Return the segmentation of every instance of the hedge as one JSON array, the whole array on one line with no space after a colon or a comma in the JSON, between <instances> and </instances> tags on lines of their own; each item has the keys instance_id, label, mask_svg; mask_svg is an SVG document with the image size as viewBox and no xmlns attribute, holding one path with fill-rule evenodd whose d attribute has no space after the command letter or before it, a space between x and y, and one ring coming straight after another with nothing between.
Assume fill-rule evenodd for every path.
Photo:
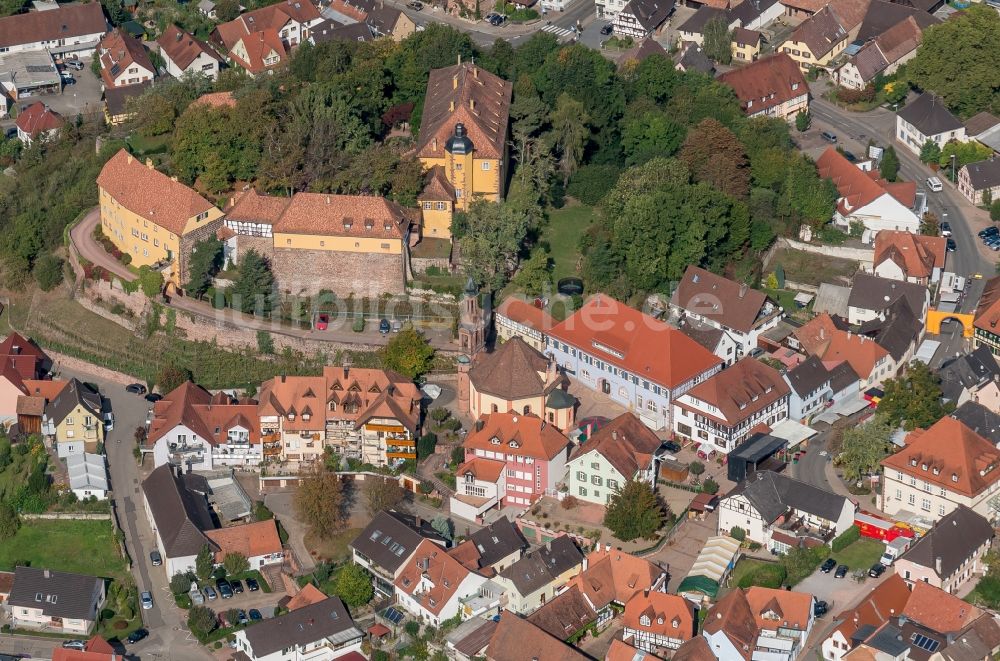
<instances>
[{"instance_id":1,"label":"hedge","mask_svg":"<svg viewBox=\"0 0 1000 661\"><path fill-rule=\"evenodd\" d=\"M852 525L851 527L832 541L831 547L834 552L838 552L849 546L860 539L860 530L857 525Z\"/></svg>"}]
</instances>

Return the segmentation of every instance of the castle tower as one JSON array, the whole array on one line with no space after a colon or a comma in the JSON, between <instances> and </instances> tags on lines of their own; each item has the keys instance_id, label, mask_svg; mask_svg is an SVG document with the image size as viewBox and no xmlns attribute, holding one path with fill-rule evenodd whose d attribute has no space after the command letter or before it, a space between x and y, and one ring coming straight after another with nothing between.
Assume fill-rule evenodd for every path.
<instances>
[{"instance_id":1,"label":"castle tower","mask_svg":"<svg viewBox=\"0 0 1000 661\"><path fill-rule=\"evenodd\" d=\"M458 334L460 350L469 357L471 363L476 357L485 347L487 330L490 316L480 308L478 290L471 276L467 282L463 298L461 303Z\"/></svg>"},{"instance_id":2,"label":"castle tower","mask_svg":"<svg viewBox=\"0 0 1000 661\"><path fill-rule=\"evenodd\" d=\"M453 135L448 139L445 145L445 163L446 176L454 188L456 197L455 203L456 209L467 211L473 197L475 173L473 155L476 149L467 134L465 126L461 121L455 124Z\"/></svg>"}]
</instances>

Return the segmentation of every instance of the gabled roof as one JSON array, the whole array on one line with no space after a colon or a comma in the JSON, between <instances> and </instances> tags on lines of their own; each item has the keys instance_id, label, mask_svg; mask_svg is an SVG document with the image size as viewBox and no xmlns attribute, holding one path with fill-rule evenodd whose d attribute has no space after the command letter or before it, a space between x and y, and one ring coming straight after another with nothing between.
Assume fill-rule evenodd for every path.
<instances>
[{"instance_id":1,"label":"gabled roof","mask_svg":"<svg viewBox=\"0 0 1000 661\"><path fill-rule=\"evenodd\" d=\"M910 591L904 579L898 574L892 573L888 578L869 592L858 605L837 615L836 619L839 623L835 629L829 633L830 637L838 630L845 640L850 642L860 627L877 627L882 623L901 614L910 596Z\"/></svg>"},{"instance_id":2,"label":"gabled roof","mask_svg":"<svg viewBox=\"0 0 1000 661\"><path fill-rule=\"evenodd\" d=\"M350 547L363 554L372 564L393 575L413 554L424 538L394 512L383 511L378 513L357 537L350 543Z\"/></svg>"},{"instance_id":3,"label":"gabled roof","mask_svg":"<svg viewBox=\"0 0 1000 661\"><path fill-rule=\"evenodd\" d=\"M57 130L63 127L65 122L60 114L40 101L32 104L19 113L15 122L17 127L32 138L36 138L39 134Z\"/></svg>"},{"instance_id":4,"label":"gabled roof","mask_svg":"<svg viewBox=\"0 0 1000 661\"><path fill-rule=\"evenodd\" d=\"M101 396L73 377L59 392L57 396L46 405L45 415L57 425L62 423L66 416L73 412L78 406L82 407L97 419L98 425L102 419L102 403Z\"/></svg>"},{"instance_id":5,"label":"gabled roof","mask_svg":"<svg viewBox=\"0 0 1000 661\"><path fill-rule=\"evenodd\" d=\"M945 237L918 235L903 231L883 230L876 235L874 247L874 262L876 266L889 258L899 265L903 272L904 276L918 278L929 278L935 268L943 269L945 264L946 249L946 241Z\"/></svg>"},{"instance_id":6,"label":"gabled roof","mask_svg":"<svg viewBox=\"0 0 1000 661\"><path fill-rule=\"evenodd\" d=\"M109 489L108 473L103 455L89 453L71 454L66 459L67 471L71 489L88 489L105 491Z\"/></svg>"},{"instance_id":7,"label":"gabled roof","mask_svg":"<svg viewBox=\"0 0 1000 661\"><path fill-rule=\"evenodd\" d=\"M974 326L980 329L996 335L1000 335L1000 331L997 327L1000 320L1000 276L987 280L975 311Z\"/></svg>"},{"instance_id":8,"label":"gabled roof","mask_svg":"<svg viewBox=\"0 0 1000 661\"><path fill-rule=\"evenodd\" d=\"M215 528L205 497L189 490L180 478L174 475L171 464L164 464L152 471L141 485L167 558L172 558L197 555L206 545L214 552L219 550L218 546L203 532Z\"/></svg>"},{"instance_id":9,"label":"gabled roof","mask_svg":"<svg viewBox=\"0 0 1000 661\"><path fill-rule=\"evenodd\" d=\"M647 470L650 466L654 456L661 444L661 440L631 412L624 412L600 429L585 443L578 445L573 451L570 462L593 451L604 457L625 480L631 479L641 470Z\"/></svg>"},{"instance_id":10,"label":"gabled roof","mask_svg":"<svg viewBox=\"0 0 1000 661\"><path fill-rule=\"evenodd\" d=\"M780 313L780 308L764 293L751 288L744 283L739 283L692 265L687 268L680 282L671 297L671 305L677 306L686 311L714 321L726 327L745 333L753 329L758 320Z\"/></svg>"},{"instance_id":11,"label":"gabled roof","mask_svg":"<svg viewBox=\"0 0 1000 661\"><path fill-rule=\"evenodd\" d=\"M205 42L196 38L174 25L169 25L157 41L162 53L180 69L185 70L202 54L206 55L217 61L221 62L222 58Z\"/></svg>"},{"instance_id":12,"label":"gabled roof","mask_svg":"<svg viewBox=\"0 0 1000 661\"><path fill-rule=\"evenodd\" d=\"M902 614L914 622L935 632L942 634L957 633L983 615L982 610L952 594L922 581L915 581L909 598Z\"/></svg>"},{"instance_id":13,"label":"gabled roof","mask_svg":"<svg viewBox=\"0 0 1000 661\"><path fill-rule=\"evenodd\" d=\"M218 25L213 37L222 42L227 50L231 50L240 39L248 34L270 31L276 35L284 26L293 21L303 24L317 22L323 19L316 5L307 0L286 0L239 15L235 20Z\"/></svg>"},{"instance_id":14,"label":"gabled roof","mask_svg":"<svg viewBox=\"0 0 1000 661\"><path fill-rule=\"evenodd\" d=\"M660 55L668 59L669 53L657 42L653 38L646 37L626 52L618 64L619 68L623 67L626 63L631 62L640 63L649 57L655 55Z\"/></svg>"},{"instance_id":15,"label":"gabled roof","mask_svg":"<svg viewBox=\"0 0 1000 661\"><path fill-rule=\"evenodd\" d=\"M107 34L101 41L98 49L100 53L101 75L106 87L116 87L115 79L133 65L143 68L151 74L155 74L155 70L141 41L127 34L119 28Z\"/></svg>"},{"instance_id":16,"label":"gabled roof","mask_svg":"<svg viewBox=\"0 0 1000 661\"><path fill-rule=\"evenodd\" d=\"M599 358L640 378L673 389L714 368L723 361L675 328L600 293L587 301L576 313L553 328L549 335Z\"/></svg>"},{"instance_id":17,"label":"gabled roof","mask_svg":"<svg viewBox=\"0 0 1000 661\"><path fill-rule=\"evenodd\" d=\"M542 333L547 333L556 323L550 314L545 310L515 296L506 297L496 310L496 314L505 317Z\"/></svg>"},{"instance_id":18,"label":"gabled roof","mask_svg":"<svg viewBox=\"0 0 1000 661\"><path fill-rule=\"evenodd\" d=\"M105 33L108 27L101 5L98 1L80 4L66 4L47 11L33 11L0 18L0 48L45 41L57 43L61 40L69 41L76 37Z\"/></svg>"},{"instance_id":19,"label":"gabled roof","mask_svg":"<svg viewBox=\"0 0 1000 661\"><path fill-rule=\"evenodd\" d=\"M517 526L513 524L509 518L503 516L486 526L472 533L463 544L471 544L476 550L478 559L476 567L470 567L476 571L489 567L515 553L519 554L528 548L528 544Z\"/></svg>"},{"instance_id":20,"label":"gabled roof","mask_svg":"<svg viewBox=\"0 0 1000 661\"><path fill-rule=\"evenodd\" d=\"M52 362L39 345L32 340L12 331L0 344L0 361L9 365L19 374L22 379L37 379L45 367L45 363Z\"/></svg>"},{"instance_id":21,"label":"gabled roof","mask_svg":"<svg viewBox=\"0 0 1000 661\"><path fill-rule=\"evenodd\" d=\"M813 595L802 592L754 586L746 589L745 595L759 630L774 630L784 628L806 631L813 616Z\"/></svg>"},{"instance_id":22,"label":"gabled roof","mask_svg":"<svg viewBox=\"0 0 1000 661\"><path fill-rule=\"evenodd\" d=\"M600 610L611 603L626 604L634 595L653 588L664 578L664 571L649 561L619 550L596 550L587 555L587 569L573 579L569 585L578 587L595 610Z\"/></svg>"},{"instance_id":23,"label":"gabled roof","mask_svg":"<svg viewBox=\"0 0 1000 661\"><path fill-rule=\"evenodd\" d=\"M251 400L235 400L222 393L214 396L200 386L188 381L176 388L154 404L153 415L147 441L154 443L179 426L183 425L214 446L227 443L229 431L237 427L247 431L250 444L259 444L261 440L257 401Z\"/></svg>"},{"instance_id":24,"label":"gabled roof","mask_svg":"<svg viewBox=\"0 0 1000 661\"><path fill-rule=\"evenodd\" d=\"M833 12L845 30L850 33L861 24L869 9L871 0L830 0L828 6Z\"/></svg>"},{"instance_id":25,"label":"gabled roof","mask_svg":"<svg viewBox=\"0 0 1000 661\"><path fill-rule=\"evenodd\" d=\"M456 477L460 477L470 474L479 480L491 483L496 483L506 470L506 462L478 457L473 457L462 464L456 469L455 473Z\"/></svg>"},{"instance_id":26,"label":"gabled roof","mask_svg":"<svg viewBox=\"0 0 1000 661\"><path fill-rule=\"evenodd\" d=\"M881 316L865 322L860 326L859 333L871 338L887 351L897 361L901 361L920 337L923 325L914 313L905 298L897 298Z\"/></svg>"},{"instance_id":27,"label":"gabled roof","mask_svg":"<svg viewBox=\"0 0 1000 661\"><path fill-rule=\"evenodd\" d=\"M820 59L832 51L834 47L848 38L848 31L841 23L838 17L828 5L808 18L797 27L789 39L790 41L805 44L816 58Z\"/></svg>"},{"instance_id":28,"label":"gabled roof","mask_svg":"<svg viewBox=\"0 0 1000 661\"><path fill-rule=\"evenodd\" d=\"M278 221L290 202L292 198L257 194L255 187L235 198L233 205L226 212L227 221L274 225Z\"/></svg>"},{"instance_id":29,"label":"gabled roof","mask_svg":"<svg viewBox=\"0 0 1000 661\"><path fill-rule=\"evenodd\" d=\"M381 197L357 195L332 195L299 192L294 195L272 228L275 233L299 234L326 236L343 236L367 238L386 238L403 239L409 222L401 208L393 202Z\"/></svg>"},{"instance_id":30,"label":"gabled roof","mask_svg":"<svg viewBox=\"0 0 1000 661\"><path fill-rule=\"evenodd\" d=\"M528 621L555 638L565 640L588 626L598 618L596 612L577 585L570 583L567 590L560 594L537 610L528 617Z\"/></svg>"},{"instance_id":31,"label":"gabled roof","mask_svg":"<svg viewBox=\"0 0 1000 661\"><path fill-rule=\"evenodd\" d=\"M527 596L549 584L558 577L576 567L582 567L584 556L567 534L557 537L545 545L530 552L507 568L500 572L499 576L512 582L515 587L522 596Z\"/></svg>"},{"instance_id":32,"label":"gabled roof","mask_svg":"<svg viewBox=\"0 0 1000 661\"><path fill-rule=\"evenodd\" d=\"M909 16L887 30L875 39L887 62L891 64L896 62L913 51L920 45L922 36L922 28L914 17Z\"/></svg>"},{"instance_id":33,"label":"gabled roof","mask_svg":"<svg viewBox=\"0 0 1000 661\"><path fill-rule=\"evenodd\" d=\"M908 6L904 3L881 0L869 0L867 11L859 29L856 39L862 42L867 42L873 40L908 18L912 18L921 30L925 30L929 26L942 22L927 11Z\"/></svg>"},{"instance_id":34,"label":"gabled roof","mask_svg":"<svg viewBox=\"0 0 1000 661\"><path fill-rule=\"evenodd\" d=\"M334 596L273 618L268 618L245 629L244 634L253 652L254 658L263 658L287 648L294 648L333 638L345 642L363 637L363 632L356 627L346 607L339 597Z\"/></svg>"},{"instance_id":35,"label":"gabled roof","mask_svg":"<svg viewBox=\"0 0 1000 661\"><path fill-rule=\"evenodd\" d=\"M266 61L276 55L278 64L285 59L287 55L284 45L276 29L267 28L259 31L251 32L240 37L237 42L229 52L229 57L237 64L251 73L259 73L275 65ZM246 57L238 55L236 46L242 42Z\"/></svg>"},{"instance_id":36,"label":"gabled roof","mask_svg":"<svg viewBox=\"0 0 1000 661\"><path fill-rule=\"evenodd\" d=\"M974 138L994 127L1000 124L1000 119L988 111L984 111L974 115L965 122L965 126L967 135Z\"/></svg>"},{"instance_id":37,"label":"gabled roof","mask_svg":"<svg viewBox=\"0 0 1000 661\"><path fill-rule=\"evenodd\" d=\"M809 93L806 81L797 63L786 53L779 53L763 57L752 63L718 76L718 81L732 87L744 110L750 116L783 104L795 98Z\"/></svg>"},{"instance_id":38,"label":"gabled roof","mask_svg":"<svg viewBox=\"0 0 1000 661\"><path fill-rule=\"evenodd\" d=\"M483 415L463 443L465 449L480 449L498 452L507 452L539 460L548 461L562 454L569 445L569 440L553 425L532 414L525 415L512 413L495 413Z\"/></svg>"},{"instance_id":39,"label":"gabled roof","mask_svg":"<svg viewBox=\"0 0 1000 661\"><path fill-rule=\"evenodd\" d=\"M714 20L719 20L728 23L726 10L706 5L702 5L682 24L679 26L678 31L683 33L702 34L706 25Z\"/></svg>"},{"instance_id":40,"label":"gabled roof","mask_svg":"<svg viewBox=\"0 0 1000 661\"><path fill-rule=\"evenodd\" d=\"M140 97L144 93L153 85L153 81L147 80L142 82L126 86L110 88L105 88L104 93L104 99L107 111L112 118L130 114L128 108L128 104L131 99Z\"/></svg>"},{"instance_id":41,"label":"gabled roof","mask_svg":"<svg viewBox=\"0 0 1000 661\"><path fill-rule=\"evenodd\" d=\"M885 70L889 64L875 39L866 44L849 60L855 67L862 80L867 83L871 81L877 74Z\"/></svg>"},{"instance_id":42,"label":"gabled roof","mask_svg":"<svg viewBox=\"0 0 1000 661\"><path fill-rule=\"evenodd\" d=\"M17 566L14 571L14 582L6 604L12 607L19 607L41 609L44 615L55 618L65 618L92 621L96 619L95 604L93 598L104 583L104 579L98 577L25 566Z\"/></svg>"},{"instance_id":43,"label":"gabled roof","mask_svg":"<svg viewBox=\"0 0 1000 661\"><path fill-rule=\"evenodd\" d=\"M286 608L290 611L294 611L299 609L322 601L329 597L311 583L308 583L286 603Z\"/></svg>"},{"instance_id":44,"label":"gabled roof","mask_svg":"<svg viewBox=\"0 0 1000 661\"><path fill-rule=\"evenodd\" d=\"M364 42L375 40L370 29L365 23L353 23L342 25L330 19L326 19L310 29L310 40L317 45L332 41Z\"/></svg>"},{"instance_id":45,"label":"gabled roof","mask_svg":"<svg viewBox=\"0 0 1000 661\"><path fill-rule=\"evenodd\" d=\"M845 504L849 502L845 497L779 473L768 471L758 471L755 475L736 487L728 497L741 495L747 499L767 523L772 523L793 508L798 510L829 521L839 521Z\"/></svg>"},{"instance_id":46,"label":"gabled roof","mask_svg":"<svg viewBox=\"0 0 1000 661\"><path fill-rule=\"evenodd\" d=\"M454 132L456 124L462 122L479 158L501 158L506 152L506 136L513 85L469 62L463 62L452 66L430 71L419 133L418 158L442 158L445 153L445 145Z\"/></svg>"},{"instance_id":47,"label":"gabled roof","mask_svg":"<svg viewBox=\"0 0 1000 661\"><path fill-rule=\"evenodd\" d=\"M830 179L836 187L840 196L837 208L846 216L856 212L885 195L890 194L886 187L887 182L881 179L876 171L866 172L850 162L834 148L828 147L816 162L817 171L821 178Z\"/></svg>"},{"instance_id":48,"label":"gabled roof","mask_svg":"<svg viewBox=\"0 0 1000 661\"><path fill-rule=\"evenodd\" d=\"M978 191L993 188L1000 185L1000 160L993 158L987 160L969 164L964 167L968 175L970 184L974 190Z\"/></svg>"},{"instance_id":49,"label":"gabled roof","mask_svg":"<svg viewBox=\"0 0 1000 661\"><path fill-rule=\"evenodd\" d=\"M456 594L461 584L471 572L443 549L425 538L418 545L415 551L395 581L395 587L411 597L425 610L436 615L440 613L445 606Z\"/></svg>"},{"instance_id":50,"label":"gabled roof","mask_svg":"<svg viewBox=\"0 0 1000 661\"><path fill-rule=\"evenodd\" d=\"M1000 445L1000 415L977 402L968 401L957 408L950 416L958 420L967 427L995 445ZM965 358L972 358L980 355L980 350L985 351L993 359L988 347L982 346ZM994 361L994 369L997 363Z\"/></svg>"},{"instance_id":51,"label":"gabled roof","mask_svg":"<svg viewBox=\"0 0 1000 661\"><path fill-rule=\"evenodd\" d=\"M531 656L541 659L558 659L562 661L584 661L589 658L563 642L564 638L551 635L532 622L530 618L526 620L511 611L504 610L501 614L499 622L486 651L486 658L492 661L523 661L527 650L530 650Z\"/></svg>"},{"instance_id":52,"label":"gabled roof","mask_svg":"<svg viewBox=\"0 0 1000 661\"><path fill-rule=\"evenodd\" d=\"M621 12L634 16L637 22L648 32L653 32L663 24L673 11L675 7L675 0L630 0Z\"/></svg>"},{"instance_id":53,"label":"gabled roof","mask_svg":"<svg viewBox=\"0 0 1000 661\"><path fill-rule=\"evenodd\" d=\"M421 201L447 201L454 202L456 198L455 190L452 184L448 180L443 165L435 165L425 173L424 186L417 199Z\"/></svg>"},{"instance_id":54,"label":"gabled roof","mask_svg":"<svg viewBox=\"0 0 1000 661\"><path fill-rule=\"evenodd\" d=\"M741 421L746 420L789 395L790 390L779 372L772 367L754 358L745 357L730 367L716 374L692 388L686 395L717 407L722 416L702 413L730 426L738 425Z\"/></svg>"},{"instance_id":55,"label":"gabled roof","mask_svg":"<svg viewBox=\"0 0 1000 661\"><path fill-rule=\"evenodd\" d=\"M889 352L874 341L864 336L839 329L829 314L823 313L793 332L807 354L818 356L830 370L834 370L837 365L846 361L856 375L867 379L878 362L888 356Z\"/></svg>"},{"instance_id":56,"label":"gabled roof","mask_svg":"<svg viewBox=\"0 0 1000 661\"><path fill-rule=\"evenodd\" d=\"M622 622L625 627L654 636L659 636L679 640L684 643L696 634L696 620L692 603L680 596L656 591L636 593L626 604Z\"/></svg>"},{"instance_id":57,"label":"gabled roof","mask_svg":"<svg viewBox=\"0 0 1000 661\"><path fill-rule=\"evenodd\" d=\"M493 352L481 356L469 371L469 378L477 391L485 393L510 401L545 395L551 388L563 383L566 379L554 379L552 384L547 383L549 359L516 336L499 345Z\"/></svg>"},{"instance_id":58,"label":"gabled roof","mask_svg":"<svg viewBox=\"0 0 1000 661\"><path fill-rule=\"evenodd\" d=\"M931 136L964 128L962 124L948 109L943 100L926 91L915 100L899 110L897 114L899 118L913 125L924 135Z\"/></svg>"},{"instance_id":59,"label":"gabled roof","mask_svg":"<svg viewBox=\"0 0 1000 661\"><path fill-rule=\"evenodd\" d=\"M97 179L98 186L107 192L117 203L146 220L176 235L182 235L188 220L213 209L212 203L190 188L153 168L151 162L147 165L132 156L125 149L121 149L106 163Z\"/></svg>"},{"instance_id":60,"label":"gabled roof","mask_svg":"<svg viewBox=\"0 0 1000 661\"><path fill-rule=\"evenodd\" d=\"M697 635L684 643L678 648L670 658L673 661L715 661L716 657L712 651L707 639L703 636Z\"/></svg>"},{"instance_id":61,"label":"gabled roof","mask_svg":"<svg viewBox=\"0 0 1000 661\"><path fill-rule=\"evenodd\" d=\"M220 548L216 553L216 561L221 563L228 553L238 553L249 559L258 556L282 553L282 545L275 520L267 520L211 530L205 532L206 536L214 542Z\"/></svg>"},{"instance_id":62,"label":"gabled roof","mask_svg":"<svg viewBox=\"0 0 1000 661\"><path fill-rule=\"evenodd\" d=\"M973 558L978 550L994 536L993 526L983 516L960 504L956 509L938 521L931 530L913 544L900 558L926 568L944 581Z\"/></svg>"},{"instance_id":63,"label":"gabled roof","mask_svg":"<svg viewBox=\"0 0 1000 661\"><path fill-rule=\"evenodd\" d=\"M944 417L925 431L916 430L908 435L905 447L882 461L884 467L896 469L908 475L917 476L926 482L946 490L970 496L977 496L994 485L1000 478L1000 451L991 443L954 418Z\"/></svg>"},{"instance_id":64,"label":"gabled roof","mask_svg":"<svg viewBox=\"0 0 1000 661\"><path fill-rule=\"evenodd\" d=\"M787 382L793 391L801 397L805 397L831 380L830 373L819 358L815 354L784 374Z\"/></svg>"},{"instance_id":65,"label":"gabled roof","mask_svg":"<svg viewBox=\"0 0 1000 661\"><path fill-rule=\"evenodd\" d=\"M745 593L742 589L737 588L730 592L717 602L708 612L703 625L703 632L713 635L722 632L730 641L738 653L745 659L749 661L754 650L758 633L755 618Z\"/></svg>"}]
</instances>

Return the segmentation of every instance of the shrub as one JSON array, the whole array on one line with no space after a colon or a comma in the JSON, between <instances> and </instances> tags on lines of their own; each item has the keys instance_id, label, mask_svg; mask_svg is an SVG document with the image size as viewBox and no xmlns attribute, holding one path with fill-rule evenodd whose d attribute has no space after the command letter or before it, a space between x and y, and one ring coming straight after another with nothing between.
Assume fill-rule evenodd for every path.
<instances>
[{"instance_id":1,"label":"shrub","mask_svg":"<svg viewBox=\"0 0 1000 661\"><path fill-rule=\"evenodd\" d=\"M621 172L620 168L615 165L603 165L594 164L581 167L570 178L567 194L584 204L593 206L597 204L608 192L617 181Z\"/></svg>"},{"instance_id":2,"label":"shrub","mask_svg":"<svg viewBox=\"0 0 1000 661\"><path fill-rule=\"evenodd\" d=\"M742 528L738 526L734 526L730 531L730 536L738 541L743 542L746 538L746 531Z\"/></svg>"},{"instance_id":3,"label":"shrub","mask_svg":"<svg viewBox=\"0 0 1000 661\"><path fill-rule=\"evenodd\" d=\"M409 620L404 626L404 631L412 637L418 635L420 630L420 623L414 620Z\"/></svg>"},{"instance_id":4,"label":"shrub","mask_svg":"<svg viewBox=\"0 0 1000 661\"><path fill-rule=\"evenodd\" d=\"M849 529L834 539L831 543L831 547L834 552L838 552L849 546L860 539L860 530L857 525L852 525Z\"/></svg>"},{"instance_id":5,"label":"shrub","mask_svg":"<svg viewBox=\"0 0 1000 661\"><path fill-rule=\"evenodd\" d=\"M705 472L705 466L702 462L698 461L692 461L689 465L689 472L696 477L699 476Z\"/></svg>"},{"instance_id":6,"label":"shrub","mask_svg":"<svg viewBox=\"0 0 1000 661\"><path fill-rule=\"evenodd\" d=\"M274 353L274 342L269 332L264 330L259 330L257 333L257 339L258 351L263 354L269 355Z\"/></svg>"},{"instance_id":7,"label":"shrub","mask_svg":"<svg viewBox=\"0 0 1000 661\"><path fill-rule=\"evenodd\" d=\"M560 506L564 509L568 510L573 509L578 506L579 502L576 497L570 495L565 498L560 502Z\"/></svg>"},{"instance_id":8,"label":"shrub","mask_svg":"<svg viewBox=\"0 0 1000 661\"><path fill-rule=\"evenodd\" d=\"M417 450L418 460L421 461L434 454L437 442L437 436L432 433L427 433L419 438L417 442Z\"/></svg>"},{"instance_id":9,"label":"shrub","mask_svg":"<svg viewBox=\"0 0 1000 661\"><path fill-rule=\"evenodd\" d=\"M990 216L992 220L996 221L1000 220L1000 200L996 200L991 203L990 208Z\"/></svg>"},{"instance_id":10,"label":"shrub","mask_svg":"<svg viewBox=\"0 0 1000 661\"><path fill-rule=\"evenodd\" d=\"M64 261L52 254L44 254L36 260L33 270L34 277L40 288L44 291L50 291L63 282L64 273Z\"/></svg>"},{"instance_id":11,"label":"shrub","mask_svg":"<svg viewBox=\"0 0 1000 661\"><path fill-rule=\"evenodd\" d=\"M713 494L717 493L719 489L719 484L715 481L710 478L704 481L702 485L702 490L704 493Z\"/></svg>"},{"instance_id":12,"label":"shrub","mask_svg":"<svg viewBox=\"0 0 1000 661\"><path fill-rule=\"evenodd\" d=\"M434 489L434 487L432 483L426 480L422 480L418 486L419 493L426 495L432 493Z\"/></svg>"},{"instance_id":13,"label":"shrub","mask_svg":"<svg viewBox=\"0 0 1000 661\"><path fill-rule=\"evenodd\" d=\"M461 446L457 446L452 449L450 457L451 463L457 466L463 463L465 455L464 448Z\"/></svg>"}]
</instances>

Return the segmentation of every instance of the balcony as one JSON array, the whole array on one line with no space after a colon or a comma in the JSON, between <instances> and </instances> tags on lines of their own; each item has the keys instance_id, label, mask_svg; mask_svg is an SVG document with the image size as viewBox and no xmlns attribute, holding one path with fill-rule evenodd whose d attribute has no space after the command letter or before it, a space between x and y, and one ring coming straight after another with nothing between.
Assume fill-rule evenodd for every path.
<instances>
[{"instance_id":1,"label":"balcony","mask_svg":"<svg viewBox=\"0 0 1000 661\"><path fill-rule=\"evenodd\" d=\"M410 448L394 446L386 447L386 455L388 459L394 459L398 458L407 459L416 459L416 453L415 448Z\"/></svg>"},{"instance_id":2,"label":"balcony","mask_svg":"<svg viewBox=\"0 0 1000 661\"><path fill-rule=\"evenodd\" d=\"M275 456L280 455L282 450L280 442L276 442L272 443L265 443L263 446L263 453L265 457L271 457Z\"/></svg>"}]
</instances>

